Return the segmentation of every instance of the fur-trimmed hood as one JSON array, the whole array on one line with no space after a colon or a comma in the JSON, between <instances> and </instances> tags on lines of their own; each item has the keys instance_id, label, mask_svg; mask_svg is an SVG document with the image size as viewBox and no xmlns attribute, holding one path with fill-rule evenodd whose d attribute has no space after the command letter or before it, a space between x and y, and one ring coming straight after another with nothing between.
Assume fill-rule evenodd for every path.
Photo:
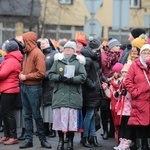
<instances>
[{"instance_id":1,"label":"fur-trimmed hood","mask_svg":"<svg viewBox=\"0 0 150 150\"><path fill-rule=\"evenodd\" d=\"M84 65L85 65L86 61L85 57L82 55L78 55L74 54L74 55L79 62ZM64 53L57 53L56 55L55 53L54 60L54 61L59 60L63 60L64 58Z\"/></svg>"}]
</instances>

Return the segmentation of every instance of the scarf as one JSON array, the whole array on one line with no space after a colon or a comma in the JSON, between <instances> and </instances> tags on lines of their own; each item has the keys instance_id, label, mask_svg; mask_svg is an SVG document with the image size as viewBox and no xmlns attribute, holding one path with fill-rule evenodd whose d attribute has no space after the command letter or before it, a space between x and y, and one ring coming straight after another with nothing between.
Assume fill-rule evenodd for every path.
<instances>
[{"instance_id":1,"label":"scarf","mask_svg":"<svg viewBox=\"0 0 150 150\"><path fill-rule=\"evenodd\" d=\"M107 62L106 66L109 70L110 69L114 66L117 61L118 63L118 61L120 57L120 52L112 52L107 48L104 49L104 50L107 57L106 58Z\"/></svg>"}]
</instances>

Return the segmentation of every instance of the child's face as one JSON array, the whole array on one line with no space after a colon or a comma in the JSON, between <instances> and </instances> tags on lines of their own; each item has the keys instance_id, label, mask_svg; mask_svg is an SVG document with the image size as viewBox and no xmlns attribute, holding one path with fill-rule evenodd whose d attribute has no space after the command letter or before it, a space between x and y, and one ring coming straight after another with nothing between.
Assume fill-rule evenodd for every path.
<instances>
[{"instance_id":1,"label":"child's face","mask_svg":"<svg viewBox=\"0 0 150 150\"><path fill-rule=\"evenodd\" d=\"M114 76L115 79L118 79L120 77L120 73L114 72L113 76Z\"/></svg>"},{"instance_id":2,"label":"child's face","mask_svg":"<svg viewBox=\"0 0 150 150\"><path fill-rule=\"evenodd\" d=\"M126 78L127 72L128 71L122 71L121 73L123 78Z\"/></svg>"}]
</instances>

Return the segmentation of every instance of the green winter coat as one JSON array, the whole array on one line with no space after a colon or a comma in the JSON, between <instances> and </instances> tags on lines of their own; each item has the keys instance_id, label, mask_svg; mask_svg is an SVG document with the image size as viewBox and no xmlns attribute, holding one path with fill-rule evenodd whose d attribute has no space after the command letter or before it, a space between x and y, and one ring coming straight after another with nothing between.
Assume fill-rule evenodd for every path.
<instances>
[{"instance_id":1,"label":"green winter coat","mask_svg":"<svg viewBox=\"0 0 150 150\"><path fill-rule=\"evenodd\" d=\"M85 61L85 60L84 56L80 56L74 55L72 56L68 63L66 62L68 61L64 60L64 55L63 53L59 53L54 56L54 61L53 65L50 70L49 75L48 74L49 79L55 82L54 87L52 101L52 107L53 109L63 107L67 107L77 109L82 109L82 85L86 79L86 72L84 67ZM73 83L70 85L63 82L58 82L59 80L59 75L64 76L64 71L65 65L74 65L75 67L75 75L73 78Z\"/></svg>"}]
</instances>

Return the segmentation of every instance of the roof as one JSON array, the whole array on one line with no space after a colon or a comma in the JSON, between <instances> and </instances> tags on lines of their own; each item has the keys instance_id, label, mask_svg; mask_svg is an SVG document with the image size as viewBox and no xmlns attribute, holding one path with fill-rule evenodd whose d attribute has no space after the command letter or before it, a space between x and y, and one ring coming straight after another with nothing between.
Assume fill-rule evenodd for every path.
<instances>
[{"instance_id":1,"label":"roof","mask_svg":"<svg viewBox=\"0 0 150 150\"><path fill-rule=\"evenodd\" d=\"M32 0L0 0L0 15L5 15L9 16L7 15L14 16L30 16L31 12L30 9L31 11L31 4ZM41 10L41 4L40 0L34 0L33 7L33 13L32 11L33 16L38 17L40 16Z\"/></svg>"}]
</instances>

